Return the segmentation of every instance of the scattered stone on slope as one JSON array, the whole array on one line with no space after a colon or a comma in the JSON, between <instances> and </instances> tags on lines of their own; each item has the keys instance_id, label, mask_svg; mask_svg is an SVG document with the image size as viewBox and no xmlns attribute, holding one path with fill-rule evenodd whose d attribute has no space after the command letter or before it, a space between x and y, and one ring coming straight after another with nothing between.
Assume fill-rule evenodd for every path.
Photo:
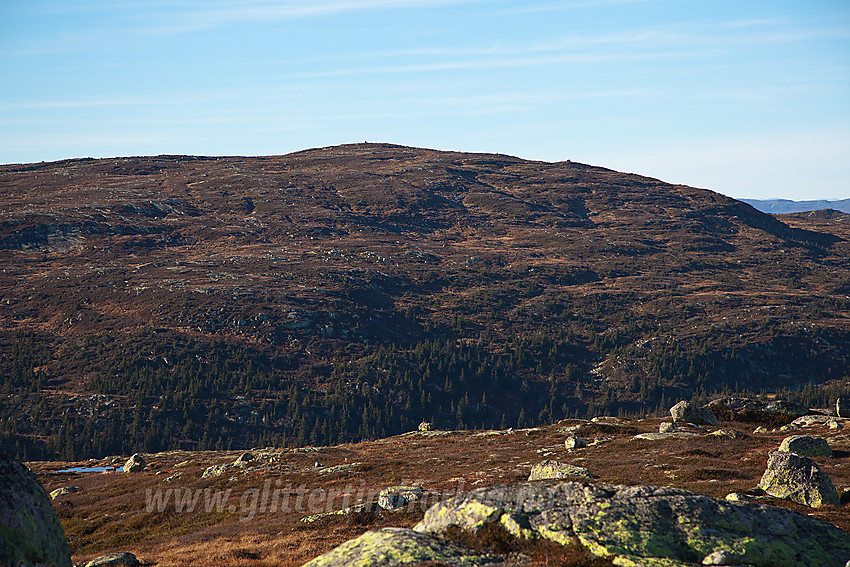
<instances>
[{"instance_id":1,"label":"scattered stone on slope","mask_svg":"<svg viewBox=\"0 0 850 567\"><path fill-rule=\"evenodd\" d=\"M669 409L674 422L680 422L691 423L696 425L705 424L714 426L718 426L718 421L714 413L708 408L701 408L694 403L689 401L681 401Z\"/></svg>"},{"instance_id":2,"label":"scattered stone on slope","mask_svg":"<svg viewBox=\"0 0 850 567\"><path fill-rule=\"evenodd\" d=\"M460 547L432 535L403 528L384 528L369 531L357 538L349 541L305 564L304 567L339 567L350 566L391 567L429 562L456 567L476 566L500 562L498 557L471 554Z\"/></svg>"},{"instance_id":3,"label":"scattered stone on slope","mask_svg":"<svg viewBox=\"0 0 850 567\"><path fill-rule=\"evenodd\" d=\"M133 567L141 565L141 563L134 554L127 552L119 552L115 553L112 553L98 557L85 564L85 567L117 567L122 566Z\"/></svg>"},{"instance_id":4,"label":"scattered stone on slope","mask_svg":"<svg viewBox=\"0 0 850 567\"><path fill-rule=\"evenodd\" d=\"M431 431L433 427L431 422L424 422L424 421L420 423L418 427L418 431L423 432Z\"/></svg>"},{"instance_id":5,"label":"scattered stone on slope","mask_svg":"<svg viewBox=\"0 0 850 567\"><path fill-rule=\"evenodd\" d=\"M678 431L678 424L675 422L662 422L659 426L659 433L674 433Z\"/></svg>"},{"instance_id":6,"label":"scattered stone on slope","mask_svg":"<svg viewBox=\"0 0 850 567\"><path fill-rule=\"evenodd\" d=\"M136 453L129 458L125 463L122 468L123 471L129 473L134 472L138 472L143 471L146 465L144 458L140 454Z\"/></svg>"},{"instance_id":7,"label":"scattered stone on slope","mask_svg":"<svg viewBox=\"0 0 850 567\"><path fill-rule=\"evenodd\" d=\"M722 428L709 433L707 437L714 437L728 439L744 439L750 437L745 433L736 429L726 428Z\"/></svg>"},{"instance_id":8,"label":"scattered stone on slope","mask_svg":"<svg viewBox=\"0 0 850 567\"><path fill-rule=\"evenodd\" d=\"M226 471L235 465L232 463L223 463L225 464L212 465L206 468L202 475L202 479L203 478L215 477L223 475Z\"/></svg>"},{"instance_id":9,"label":"scattered stone on slope","mask_svg":"<svg viewBox=\"0 0 850 567\"><path fill-rule=\"evenodd\" d=\"M652 441L659 440L683 438L696 437L703 434L691 431L683 431L679 430L675 432L663 433L648 432L636 435L631 439L636 440L648 440Z\"/></svg>"},{"instance_id":10,"label":"scattered stone on slope","mask_svg":"<svg viewBox=\"0 0 850 567\"><path fill-rule=\"evenodd\" d=\"M786 499L796 503L815 508L825 505L840 506L840 500L837 492L830 478L814 462L807 458L796 454L783 451L770 451L767 467L758 486L768 494L775 497Z\"/></svg>"},{"instance_id":11,"label":"scattered stone on slope","mask_svg":"<svg viewBox=\"0 0 850 567\"><path fill-rule=\"evenodd\" d=\"M836 401L836 416L843 418L850 418L850 398L838 398Z\"/></svg>"},{"instance_id":12,"label":"scattered stone on slope","mask_svg":"<svg viewBox=\"0 0 850 567\"><path fill-rule=\"evenodd\" d=\"M587 447L587 443L585 439L573 435L569 435L565 440L565 445L566 449L571 450L569 449L585 448Z\"/></svg>"},{"instance_id":13,"label":"scattered stone on slope","mask_svg":"<svg viewBox=\"0 0 850 567\"><path fill-rule=\"evenodd\" d=\"M79 492L83 490L81 487L67 486L69 487L64 487L58 488L50 492L49 495L52 501L58 497L67 495Z\"/></svg>"},{"instance_id":14,"label":"scattered stone on slope","mask_svg":"<svg viewBox=\"0 0 850 567\"><path fill-rule=\"evenodd\" d=\"M826 439L819 437L804 435L787 436L780 444L779 450L796 454L805 457L832 457L833 453Z\"/></svg>"},{"instance_id":15,"label":"scattered stone on slope","mask_svg":"<svg viewBox=\"0 0 850 567\"><path fill-rule=\"evenodd\" d=\"M588 469L581 467L569 464L551 460L547 460L533 466L528 480L531 481L549 479L554 479L579 478L590 479L594 478Z\"/></svg>"},{"instance_id":16,"label":"scattered stone on slope","mask_svg":"<svg viewBox=\"0 0 850 567\"><path fill-rule=\"evenodd\" d=\"M394 486L383 489L379 494L377 502L379 507L388 510L397 510L405 507L412 502L419 501L425 494L423 487L411 486Z\"/></svg>"},{"instance_id":17,"label":"scattered stone on slope","mask_svg":"<svg viewBox=\"0 0 850 567\"><path fill-rule=\"evenodd\" d=\"M50 502L48 495L32 473L20 462L0 454L0 565L71 567L71 556L62 527Z\"/></svg>"},{"instance_id":18,"label":"scattered stone on slope","mask_svg":"<svg viewBox=\"0 0 850 567\"><path fill-rule=\"evenodd\" d=\"M478 489L432 506L414 530L425 533L442 533L452 526L475 530L489 522L499 522L516 537L545 538L565 545L576 538L595 555L613 555L617 565L663 565L667 567L682 567L707 560L716 552L736 553L744 564L756 567L786 566L791 567L843 567L850 555L850 539L843 530L814 518L790 510L746 502L728 502L678 489L646 486L616 486L578 482L541 481L510 484Z\"/></svg>"}]
</instances>

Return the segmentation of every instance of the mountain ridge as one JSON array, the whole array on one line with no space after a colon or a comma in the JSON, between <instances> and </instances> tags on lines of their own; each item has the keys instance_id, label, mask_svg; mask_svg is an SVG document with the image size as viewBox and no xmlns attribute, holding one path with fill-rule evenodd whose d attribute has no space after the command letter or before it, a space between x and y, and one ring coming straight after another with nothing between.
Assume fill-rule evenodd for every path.
<instances>
[{"instance_id":1,"label":"mountain ridge","mask_svg":"<svg viewBox=\"0 0 850 567\"><path fill-rule=\"evenodd\" d=\"M613 412L651 412L673 397L701 396L724 389L773 390L844 379L850 350L849 226L830 218L777 218L717 193L573 162L532 162L509 156L438 151L383 144L351 144L265 157L168 156L92 159L0 167L0 257L6 266L0 275L0 346L7 403L0 426L0 442L18 452L74 458L123 452L329 442L378 437L404 431L425 418L450 426L498 427ZM18 417L40 411L45 424L20 425ZM840 390L807 391L810 397Z\"/></svg>"}]
</instances>

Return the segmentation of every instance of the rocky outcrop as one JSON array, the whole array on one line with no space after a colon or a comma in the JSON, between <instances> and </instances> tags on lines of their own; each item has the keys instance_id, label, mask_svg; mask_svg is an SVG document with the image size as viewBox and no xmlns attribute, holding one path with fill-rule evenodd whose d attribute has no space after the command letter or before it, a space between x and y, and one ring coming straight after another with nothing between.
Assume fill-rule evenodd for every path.
<instances>
[{"instance_id":1,"label":"rocky outcrop","mask_svg":"<svg viewBox=\"0 0 850 567\"><path fill-rule=\"evenodd\" d=\"M692 402L686 401L681 401L669 409L674 422L683 422L698 425L705 424L714 426L718 426L718 421L714 413L709 408L701 408Z\"/></svg>"},{"instance_id":2,"label":"rocky outcrop","mask_svg":"<svg viewBox=\"0 0 850 567\"><path fill-rule=\"evenodd\" d=\"M439 534L454 526L475 531L488 522L498 522L516 537L543 538L565 544L578 540L595 555L612 555L617 565L661 565L673 567L716 561L718 557L736 557L740 563L756 567L791 566L843 567L850 556L850 539L843 530L814 518L788 510L746 502L728 502L678 489L646 486L616 486L575 482L543 481L511 484L479 489L432 506L414 530L422 533Z\"/></svg>"},{"instance_id":3,"label":"rocky outcrop","mask_svg":"<svg viewBox=\"0 0 850 567\"><path fill-rule=\"evenodd\" d=\"M127 552L118 552L105 555L92 560L85 564L85 567L135 567L142 564L134 554Z\"/></svg>"},{"instance_id":4,"label":"rocky outcrop","mask_svg":"<svg viewBox=\"0 0 850 567\"><path fill-rule=\"evenodd\" d=\"M808 408L782 400L767 401L748 398L741 398L727 397L713 400L705 406L725 419L740 421L764 421L786 423L809 413Z\"/></svg>"},{"instance_id":5,"label":"rocky outcrop","mask_svg":"<svg viewBox=\"0 0 850 567\"><path fill-rule=\"evenodd\" d=\"M780 444L779 450L796 454L805 457L831 457L833 453L826 439L818 437L805 435L794 436L786 437Z\"/></svg>"},{"instance_id":6,"label":"rocky outcrop","mask_svg":"<svg viewBox=\"0 0 850 567\"><path fill-rule=\"evenodd\" d=\"M592 479L593 476L588 469L573 465L550 460L547 460L533 466L532 470L529 477L529 481L549 479L565 479L570 478L577 479L581 478L586 479Z\"/></svg>"},{"instance_id":7,"label":"rocky outcrop","mask_svg":"<svg viewBox=\"0 0 850 567\"><path fill-rule=\"evenodd\" d=\"M129 458L125 463L122 468L123 471L128 473L133 472L139 472L144 470L146 463L144 459L140 454L136 453Z\"/></svg>"},{"instance_id":8,"label":"rocky outcrop","mask_svg":"<svg viewBox=\"0 0 850 567\"><path fill-rule=\"evenodd\" d=\"M306 563L303 567L335 567L352 566L391 567L429 562L454 567L485 565L498 562L498 558L472 554L435 536L403 528L384 528L367 532L362 535L341 545L335 549Z\"/></svg>"},{"instance_id":9,"label":"rocky outcrop","mask_svg":"<svg viewBox=\"0 0 850 567\"><path fill-rule=\"evenodd\" d=\"M814 462L807 458L796 454L783 451L772 451L769 456L767 467L759 484L759 488L769 495L779 498L784 498L796 503L815 508L825 505L839 506L841 503L837 492L830 478Z\"/></svg>"},{"instance_id":10,"label":"rocky outcrop","mask_svg":"<svg viewBox=\"0 0 850 567\"><path fill-rule=\"evenodd\" d=\"M71 567L71 556L64 533L47 494L31 472L21 463L0 454L0 565Z\"/></svg>"}]
</instances>

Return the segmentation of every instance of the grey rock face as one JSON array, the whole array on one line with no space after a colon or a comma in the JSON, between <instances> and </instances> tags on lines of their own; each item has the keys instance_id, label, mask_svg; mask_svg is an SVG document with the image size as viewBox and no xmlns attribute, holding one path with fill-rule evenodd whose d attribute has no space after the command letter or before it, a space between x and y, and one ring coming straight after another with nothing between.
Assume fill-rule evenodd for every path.
<instances>
[{"instance_id":1,"label":"grey rock face","mask_svg":"<svg viewBox=\"0 0 850 567\"><path fill-rule=\"evenodd\" d=\"M626 565L694 565L720 551L744 557L746 565L758 567L788 566L793 567L842 567L850 555L850 539L844 531L811 517L788 510L746 502L728 502L677 489L646 486L616 486L575 482L540 481L481 488L432 506L414 530L438 535L454 525L474 530L489 522L498 522L517 537L545 538L564 544L577 539L595 555L616 555L615 563Z\"/></svg>"},{"instance_id":2,"label":"grey rock face","mask_svg":"<svg viewBox=\"0 0 850 567\"><path fill-rule=\"evenodd\" d=\"M686 401L681 401L669 409L674 422L683 422L697 425L706 424L714 426L718 426L718 421L714 413L709 408L701 408L692 402Z\"/></svg>"},{"instance_id":3,"label":"grey rock face","mask_svg":"<svg viewBox=\"0 0 850 567\"><path fill-rule=\"evenodd\" d=\"M71 567L71 556L64 533L47 494L31 472L20 462L0 455L0 565Z\"/></svg>"},{"instance_id":4,"label":"grey rock face","mask_svg":"<svg viewBox=\"0 0 850 567\"><path fill-rule=\"evenodd\" d=\"M786 437L780 445L779 450L796 454L805 457L831 457L833 454L827 440L819 437L804 435Z\"/></svg>"},{"instance_id":5,"label":"grey rock face","mask_svg":"<svg viewBox=\"0 0 850 567\"><path fill-rule=\"evenodd\" d=\"M401 528L384 528L367 532L362 535L341 545L335 549L306 563L303 567L341 567L350 566L391 567L432 562L453 567L485 565L497 562L499 558L475 555L432 535Z\"/></svg>"},{"instance_id":6,"label":"grey rock face","mask_svg":"<svg viewBox=\"0 0 850 567\"><path fill-rule=\"evenodd\" d=\"M84 567L117 567L122 566L133 567L141 565L141 563L134 554L127 552L118 552L101 556L88 562Z\"/></svg>"},{"instance_id":7,"label":"grey rock face","mask_svg":"<svg viewBox=\"0 0 850 567\"><path fill-rule=\"evenodd\" d=\"M388 510L394 510L403 508L412 502L419 500L424 496L425 492L422 487L408 486L396 486L389 487L381 491L378 496L378 506L383 509Z\"/></svg>"},{"instance_id":8,"label":"grey rock face","mask_svg":"<svg viewBox=\"0 0 850 567\"><path fill-rule=\"evenodd\" d=\"M759 484L759 488L772 496L779 498L784 498L796 503L815 508L825 505L840 506L840 500L837 492L830 478L814 462L807 458L796 454L783 451L772 451L769 456L767 468Z\"/></svg>"}]
</instances>

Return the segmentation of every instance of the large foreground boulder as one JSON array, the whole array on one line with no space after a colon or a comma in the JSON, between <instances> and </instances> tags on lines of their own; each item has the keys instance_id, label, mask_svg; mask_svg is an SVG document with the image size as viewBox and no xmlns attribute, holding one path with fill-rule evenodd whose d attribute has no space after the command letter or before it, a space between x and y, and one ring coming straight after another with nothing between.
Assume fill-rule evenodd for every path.
<instances>
[{"instance_id":1,"label":"large foreground boulder","mask_svg":"<svg viewBox=\"0 0 850 567\"><path fill-rule=\"evenodd\" d=\"M439 534L454 526L475 531L488 522L498 522L516 537L545 538L565 545L577 539L595 555L612 555L617 565L660 565L676 567L712 561L721 555L736 558L736 562L755 567L843 567L850 558L850 536L837 527L794 511L746 502L729 502L677 489L646 486L616 486L578 482L539 481L513 484L477 489L433 506L414 530L424 533Z\"/></svg>"},{"instance_id":2,"label":"large foreground boulder","mask_svg":"<svg viewBox=\"0 0 850 567\"><path fill-rule=\"evenodd\" d=\"M796 503L815 508L825 505L841 506L840 498L829 476L820 469L817 464L805 457L792 453L779 450L770 452L766 469L759 484L759 488L769 495L779 498L787 499Z\"/></svg>"},{"instance_id":3,"label":"large foreground boulder","mask_svg":"<svg viewBox=\"0 0 850 567\"><path fill-rule=\"evenodd\" d=\"M423 564L447 565L453 567L470 567L495 563L499 559L492 557L475 555L459 547L432 535L401 528L384 528L382 529L369 531L357 538L349 541L305 564L304 567L337 567L350 566L393 567L402 565Z\"/></svg>"},{"instance_id":4,"label":"large foreground boulder","mask_svg":"<svg viewBox=\"0 0 850 567\"><path fill-rule=\"evenodd\" d=\"M115 552L94 559L85 564L85 567L136 567L142 564L134 554L127 552Z\"/></svg>"},{"instance_id":5,"label":"large foreground boulder","mask_svg":"<svg viewBox=\"0 0 850 567\"><path fill-rule=\"evenodd\" d=\"M71 567L71 556L64 533L47 494L31 472L20 462L0 455L0 566L42 566Z\"/></svg>"}]
</instances>

